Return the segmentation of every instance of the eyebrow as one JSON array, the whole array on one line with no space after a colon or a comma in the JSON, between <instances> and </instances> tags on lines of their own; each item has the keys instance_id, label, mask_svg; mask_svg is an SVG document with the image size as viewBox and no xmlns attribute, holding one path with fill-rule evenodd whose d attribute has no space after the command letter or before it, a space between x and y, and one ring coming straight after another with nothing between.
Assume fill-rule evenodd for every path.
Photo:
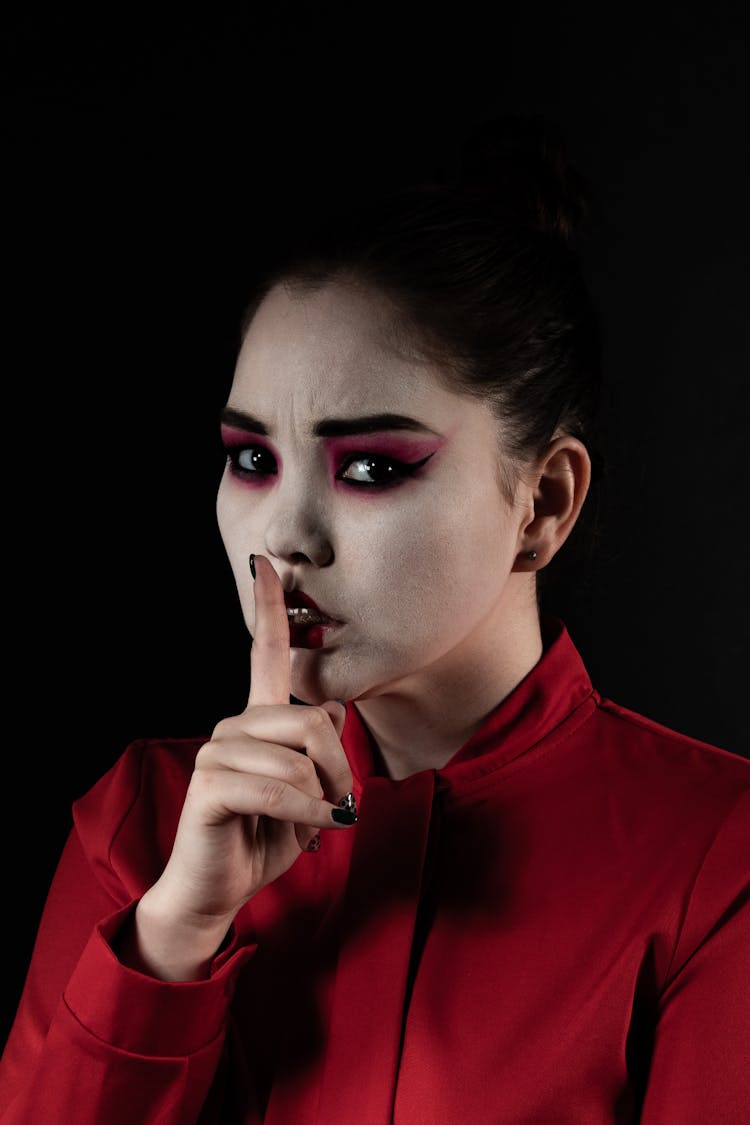
<instances>
[{"instance_id":1,"label":"eyebrow","mask_svg":"<svg viewBox=\"0 0 750 1125\"><path fill-rule=\"evenodd\" d=\"M405 415L390 413L380 413L357 417L324 419L316 423L313 432L317 437L330 437L398 430L430 434L434 436L443 436L416 419ZM269 436L269 431L265 424L251 414L226 406L221 412L220 419L222 423L256 434Z\"/></svg>"}]
</instances>

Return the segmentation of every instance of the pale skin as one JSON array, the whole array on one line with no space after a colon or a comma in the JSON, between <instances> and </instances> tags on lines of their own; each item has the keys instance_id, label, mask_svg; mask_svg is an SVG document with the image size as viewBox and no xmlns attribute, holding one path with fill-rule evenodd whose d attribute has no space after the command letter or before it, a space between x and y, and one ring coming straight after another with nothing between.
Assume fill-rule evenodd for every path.
<instances>
[{"instance_id":1,"label":"pale skin","mask_svg":"<svg viewBox=\"0 0 750 1125\"><path fill-rule=\"evenodd\" d=\"M388 302L371 291L332 285L305 295L277 286L263 301L242 343L228 400L233 421L250 418L237 473L227 466L216 504L220 528L252 640L249 703L241 714L222 720L199 752L169 860L161 877L143 896L117 952L126 964L164 980L194 980L203 977L242 905L288 869L320 830L358 831L335 823L330 813L354 782L341 741L346 701L356 708L375 739L385 772L394 779L444 765L539 660L543 652L533 572L551 561L576 523L590 483L590 461L583 443L563 433L520 473L512 505L502 494L496 475L501 439L497 420L482 401L453 391L429 364L394 348ZM291 645L283 591L302 590L339 623L319 649ZM316 432L317 423L386 413L415 420L421 431L369 434L331 439ZM357 453L372 449L381 478L391 442L413 451L403 461L427 463L392 487L370 487L374 473ZM256 555L256 581L249 575L248 554ZM291 695L309 705L290 704Z\"/></svg>"}]
</instances>

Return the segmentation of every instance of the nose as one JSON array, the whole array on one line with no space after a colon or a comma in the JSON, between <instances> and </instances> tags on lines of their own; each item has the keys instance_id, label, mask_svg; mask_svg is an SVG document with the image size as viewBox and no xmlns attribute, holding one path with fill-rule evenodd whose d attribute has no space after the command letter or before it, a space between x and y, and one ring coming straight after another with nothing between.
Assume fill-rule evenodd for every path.
<instances>
[{"instance_id":1,"label":"nose","mask_svg":"<svg viewBox=\"0 0 750 1125\"><path fill-rule=\"evenodd\" d=\"M271 510L265 530L265 547L270 556L290 564L309 563L317 567L327 566L333 561L334 553L328 522L319 500L306 491L294 491L289 488L279 491Z\"/></svg>"}]
</instances>

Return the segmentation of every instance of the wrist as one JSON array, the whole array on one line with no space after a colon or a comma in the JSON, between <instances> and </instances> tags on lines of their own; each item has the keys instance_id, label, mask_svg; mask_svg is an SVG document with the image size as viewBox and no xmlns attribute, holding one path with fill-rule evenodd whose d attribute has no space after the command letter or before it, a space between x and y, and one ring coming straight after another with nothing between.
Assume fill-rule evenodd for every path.
<instances>
[{"instance_id":1,"label":"wrist","mask_svg":"<svg viewBox=\"0 0 750 1125\"><path fill-rule=\"evenodd\" d=\"M140 899L127 926L123 929L113 947L116 955L122 964L145 975L166 981L194 981L208 978L213 960L225 941L232 922L232 918L181 918L164 908L153 888Z\"/></svg>"}]
</instances>

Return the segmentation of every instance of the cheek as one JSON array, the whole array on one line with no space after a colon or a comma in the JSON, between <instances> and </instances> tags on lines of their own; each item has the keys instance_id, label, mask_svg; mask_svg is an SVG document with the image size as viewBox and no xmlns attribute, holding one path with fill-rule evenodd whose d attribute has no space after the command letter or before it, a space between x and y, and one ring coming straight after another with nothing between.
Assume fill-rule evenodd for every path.
<instances>
[{"instance_id":1,"label":"cheek","mask_svg":"<svg viewBox=\"0 0 750 1125\"><path fill-rule=\"evenodd\" d=\"M354 601L368 608L367 631L400 639L399 644L415 645L434 635L460 628L459 616L478 615L497 594L502 578L509 531L496 504L494 512L488 503L475 503L472 497L467 502L448 506L433 500L418 511L412 506L396 519L368 520L365 529L360 523L345 540L349 545L343 564L346 585L355 592Z\"/></svg>"},{"instance_id":2,"label":"cheek","mask_svg":"<svg viewBox=\"0 0 750 1125\"><path fill-rule=\"evenodd\" d=\"M257 537L253 532L253 513L246 503L242 503L242 489L236 489L231 482L227 483L222 480L217 493L216 504L216 520L225 551L239 586L244 587L245 572L249 571L248 556L250 551L257 548Z\"/></svg>"},{"instance_id":3,"label":"cheek","mask_svg":"<svg viewBox=\"0 0 750 1125\"><path fill-rule=\"evenodd\" d=\"M216 505L217 520L222 536L226 540L237 536L248 522L253 510L252 499L253 488L245 488L232 479L229 473L226 469L217 490Z\"/></svg>"},{"instance_id":4,"label":"cheek","mask_svg":"<svg viewBox=\"0 0 750 1125\"><path fill-rule=\"evenodd\" d=\"M229 492L223 480L217 492L216 505L216 517L219 530L225 549L229 554L236 529L236 520L233 516L233 506Z\"/></svg>"},{"instance_id":5,"label":"cheek","mask_svg":"<svg viewBox=\"0 0 750 1125\"><path fill-rule=\"evenodd\" d=\"M225 481L225 477L223 475L218 488L216 498L216 514L217 520L222 536L224 535L224 530L226 526L228 504Z\"/></svg>"}]
</instances>

